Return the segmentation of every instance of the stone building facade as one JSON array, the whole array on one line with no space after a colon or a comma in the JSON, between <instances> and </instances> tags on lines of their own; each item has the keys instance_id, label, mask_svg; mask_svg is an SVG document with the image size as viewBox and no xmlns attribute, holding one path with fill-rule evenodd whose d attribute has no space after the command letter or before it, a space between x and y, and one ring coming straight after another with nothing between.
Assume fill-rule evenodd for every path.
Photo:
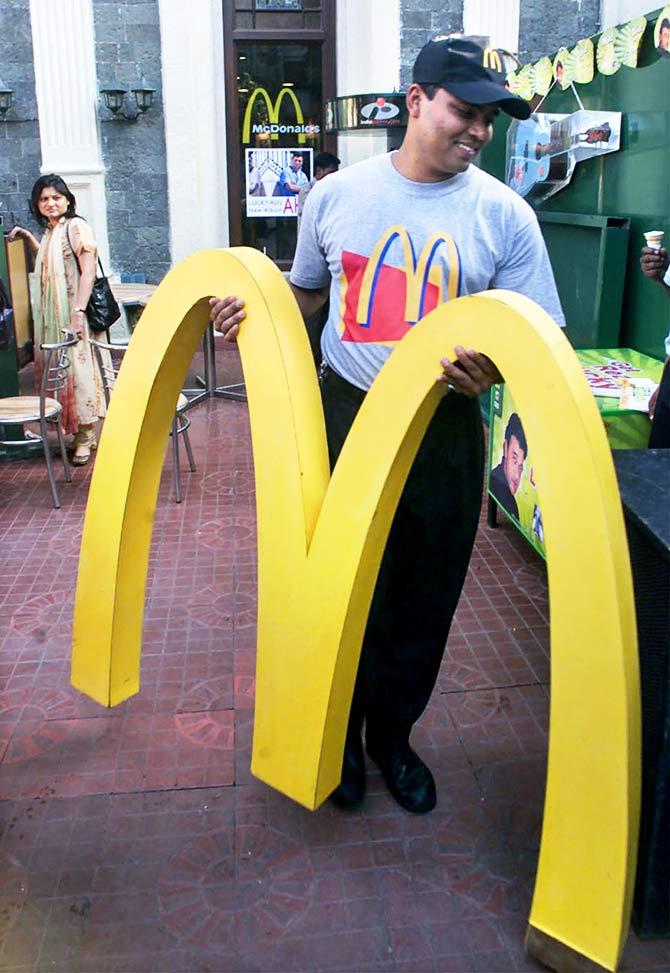
<instances>
[{"instance_id":1,"label":"stone building facade","mask_svg":"<svg viewBox=\"0 0 670 973\"><path fill-rule=\"evenodd\" d=\"M400 51L401 61L400 84L404 90L411 80L411 68L419 50L431 37L463 31L463 0L400 0Z\"/></svg>"},{"instance_id":2,"label":"stone building facade","mask_svg":"<svg viewBox=\"0 0 670 973\"><path fill-rule=\"evenodd\" d=\"M599 31L602 23L600 0L564 0L557 9L557 5L547 3L543 0L523 0L520 6L519 29L519 57L522 63L532 61L565 45L569 46L578 40L591 36Z\"/></svg>"},{"instance_id":3,"label":"stone building facade","mask_svg":"<svg viewBox=\"0 0 670 973\"><path fill-rule=\"evenodd\" d=\"M89 117L90 144L82 176L72 155L64 175L85 185L78 197L91 208L96 230L101 226L101 249L115 274L145 273L150 281L160 281L171 264L199 247L227 245L229 238L228 180L225 145L230 135L224 102L224 12L234 0L191 0L188 9L172 0L59 0L57 7L62 19L69 10L75 29L83 12L90 23L91 102L79 106ZM417 50L433 35L464 31L484 33L493 16L499 26L514 21L512 33L521 61L531 60L597 32L608 4L631 16L640 12L641 0L566 0L553 4L534 0L358 0L337 0L337 56L338 94L406 87ZM61 163L46 125L50 107L58 106L56 86L44 78L45 35L36 30L36 18L55 15L52 0L4 0L0 6L0 36L4 37L0 77L14 92L14 107L0 123L0 213L6 228L18 222L36 229L26 203L33 183L39 174ZM134 121L113 118L97 92L113 84L128 89L143 76L156 91L152 109ZM366 16L372 28L383 20L394 37L395 52L370 48L367 58L355 55L361 34L371 46L375 35L361 29ZM63 68L62 91L72 94L72 73ZM58 69L58 53L51 52L50 72ZM62 36L67 39L72 31L69 26Z\"/></svg>"},{"instance_id":4,"label":"stone building facade","mask_svg":"<svg viewBox=\"0 0 670 973\"><path fill-rule=\"evenodd\" d=\"M98 107L98 131L105 173L104 183L110 263L116 273L145 273L150 280L161 280L170 265L169 230L164 119L161 106L161 43L157 0L113 2L109 0L92 0L95 47L96 82L99 88L116 86L128 88L141 79L140 70L156 91L153 110L135 121L114 118L100 100ZM3 38L3 57L0 77L14 92L12 109L0 124L0 210L6 230L16 223L40 232L27 207L33 181L44 171L36 87L30 0L4 0L0 7L0 34Z\"/></svg>"}]
</instances>

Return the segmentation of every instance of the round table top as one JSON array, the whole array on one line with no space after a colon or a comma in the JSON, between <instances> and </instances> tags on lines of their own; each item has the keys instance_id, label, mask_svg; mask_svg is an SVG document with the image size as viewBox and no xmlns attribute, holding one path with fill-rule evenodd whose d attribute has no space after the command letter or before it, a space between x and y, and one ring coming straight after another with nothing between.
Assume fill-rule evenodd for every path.
<instances>
[{"instance_id":1,"label":"round table top","mask_svg":"<svg viewBox=\"0 0 670 973\"><path fill-rule=\"evenodd\" d=\"M145 283L132 283L110 282L111 288L114 296L118 302L125 303L138 303L144 306L147 304L151 296L156 289L157 285Z\"/></svg>"}]
</instances>

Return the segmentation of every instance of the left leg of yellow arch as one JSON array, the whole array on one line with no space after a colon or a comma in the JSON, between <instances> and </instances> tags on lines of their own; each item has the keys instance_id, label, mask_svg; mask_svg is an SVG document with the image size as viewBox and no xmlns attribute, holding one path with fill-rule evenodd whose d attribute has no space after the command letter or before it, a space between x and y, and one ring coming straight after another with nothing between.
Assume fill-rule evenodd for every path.
<instances>
[{"instance_id":1,"label":"left leg of yellow arch","mask_svg":"<svg viewBox=\"0 0 670 973\"><path fill-rule=\"evenodd\" d=\"M434 382L439 357L458 344L477 347L494 359L510 384L533 449L542 493L549 572L552 637L552 692L547 797L531 926L607 967L614 968L627 927L635 856L639 800L639 710L635 629L629 566L612 462L597 410L570 346L542 310L518 295L496 292L449 302L430 314L397 348L366 398L329 483L322 413L309 349L297 308L280 274L259 253L242 249L198 254L173 270L156 292L130 345L108 416L93 477L84 530L74 626L72 683L102 702L112 706L138 690L142 614L153 510L171 415L187 365L207 322L207 295L235 291L247 302L247 317L239 340L248 395L256 473L259 550L259 610L256 714L252 769L260 778L312 809L320 804L338 783L345 730L364 625L385 538L410 464L442 391Z\"/></svg>"}]
</instances>

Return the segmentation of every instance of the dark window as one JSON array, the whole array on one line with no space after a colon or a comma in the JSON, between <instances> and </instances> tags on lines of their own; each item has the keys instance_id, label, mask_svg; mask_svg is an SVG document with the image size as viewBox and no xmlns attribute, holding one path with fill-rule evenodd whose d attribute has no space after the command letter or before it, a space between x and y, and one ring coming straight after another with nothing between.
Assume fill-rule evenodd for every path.
<instances>
[{"instance_id":1,"label":"dark window","mask_svg":"<svg viewBox=\"0 0 670 973\"><path fill-rule=\"evenodd\" d=\"M272 30L297 32L304 29L319 30L324 29L325 8L327 0L231 0L234 4L234 30Z\"/></svg>"}]
</instances>

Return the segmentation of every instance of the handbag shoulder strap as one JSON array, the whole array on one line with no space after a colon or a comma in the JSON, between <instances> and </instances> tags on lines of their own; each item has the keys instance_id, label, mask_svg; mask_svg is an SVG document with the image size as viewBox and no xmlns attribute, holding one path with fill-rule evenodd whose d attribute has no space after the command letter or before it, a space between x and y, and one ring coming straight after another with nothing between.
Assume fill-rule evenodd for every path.
<instances>
[{"instance_id":1,"label":"handbag shoulder strap","mask_svg":"<svg viewBox=\"0 0 670 973\"><path fill-rule=\"evenodd\" d=\"M82 217L77 215L66 222L66 235L80 274L81 276L81 266L78 257L73 248L71 238L69 232L69 227L73 218L78 218L87 221ZM100 268L102 276L106 276L104 270L98 251L98 264Z\"/></svg>"}]
</instances>

